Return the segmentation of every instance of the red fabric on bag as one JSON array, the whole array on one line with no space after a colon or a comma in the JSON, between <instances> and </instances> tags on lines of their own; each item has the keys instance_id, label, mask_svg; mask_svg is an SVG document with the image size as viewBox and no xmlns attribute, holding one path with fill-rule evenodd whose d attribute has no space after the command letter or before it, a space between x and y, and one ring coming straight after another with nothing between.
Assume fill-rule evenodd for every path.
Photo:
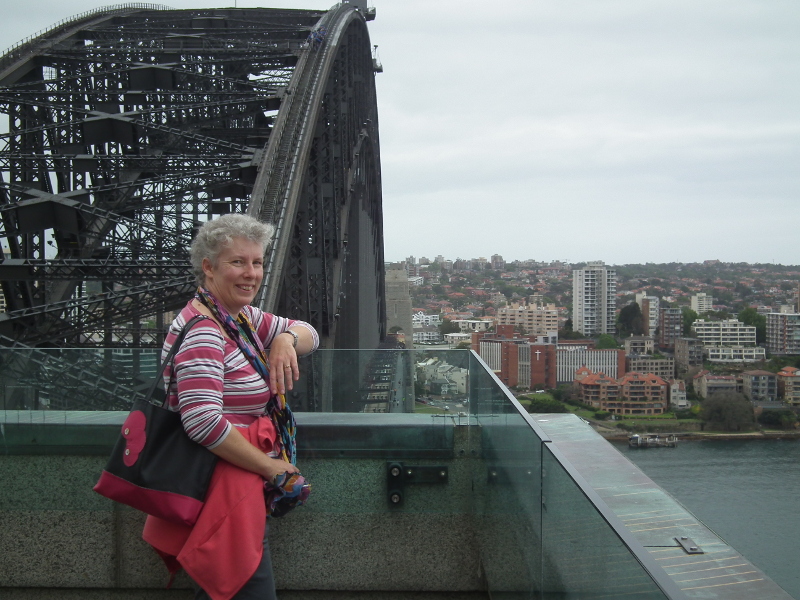
<instances>
[{"instance_id":1,"label":"red fabric on bag","mask_svg":"<svg viewBox=\"0 0 800 600\"><path fill-rule=\"evenodd\" d=\"M129 467L135 464L145 446L146 440L146 429L147 420L145 414L138 410L134 410L128 416L122 426L122 436L126 441L126 449L123 458L123 463Z\"/></svg>"},{"instance_id":2,"label":"red fabric on bag","mask_svg":"<svg viewBox=\"0 0 800 600\"><path fill-rule=\"evenodd\" d=\"M260 475L245 470L219 459L212 478L204 507L195 526L179 525L148 515L143 533L143 539L157 550L173 576L182 566L197 584L214 600L230 600L255 572L262 558L263 542L267 516L264 495L263 480ZM272 449L277 434L269 417L261 417L247 428L239 430L251 444L265 452Z\"/></svg>"}]
</instances>

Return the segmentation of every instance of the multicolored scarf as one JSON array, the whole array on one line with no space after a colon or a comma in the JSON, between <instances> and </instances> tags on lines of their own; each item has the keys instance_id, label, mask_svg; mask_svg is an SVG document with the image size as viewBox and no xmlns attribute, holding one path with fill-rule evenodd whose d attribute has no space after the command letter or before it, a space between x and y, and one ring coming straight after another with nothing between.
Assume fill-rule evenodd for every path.
<instances>
[{"instance_id":1,"label":"multicolored scarf","mask_svg":"<svg viewBox=\"0 0 800 600\"><path fill-rule=\"evenodd\" d=\"M195 296L197 300L207 307L221 324L231 339L235 341L241 351L267 383L269 382L269 365L266 351L253 326L246 314L240 311L235 320L216 298L205 288L199 287ZM287 404L284 395L273 393L267 403L265 412L271 419L280 438L281 457L288 462L295 464L296 460L296 425L293 413Z\"/></svg>"}]
</instances>

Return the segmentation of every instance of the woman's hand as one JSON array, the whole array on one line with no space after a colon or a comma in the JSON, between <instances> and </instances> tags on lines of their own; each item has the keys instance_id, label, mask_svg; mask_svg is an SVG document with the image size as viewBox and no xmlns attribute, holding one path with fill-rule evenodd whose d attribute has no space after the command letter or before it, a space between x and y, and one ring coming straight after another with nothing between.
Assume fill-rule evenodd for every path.
<instances>
[{"instance_id":1,"label":"woman's hand","mask_svg":"<svg viewBox=\"0 0 800 600\"><path fill-rule=\"evenodd\" d=\"M275 337L270 347L269 361L270 369L270 379L269 384L272 391L279 394L284 394L289 390L293 390L293 383L299 379L299 370L297 360L297 353L294 347L294 338L291 334L283 333Z\"/></svg>"},{"instance_id":2,"label":"woman's hand","mask_svg":"<svg viewBox=\"0 0 800 600\"><path fill-rule=\"evenodd\" d=\"M273 459L268 457L268 463L266 471L262 473L262 477L269 482L272 483L275 477L285 472L292 473L296 473L300 471L296 466L286 461L279 459Z\"/></svg>"}]
</instances>

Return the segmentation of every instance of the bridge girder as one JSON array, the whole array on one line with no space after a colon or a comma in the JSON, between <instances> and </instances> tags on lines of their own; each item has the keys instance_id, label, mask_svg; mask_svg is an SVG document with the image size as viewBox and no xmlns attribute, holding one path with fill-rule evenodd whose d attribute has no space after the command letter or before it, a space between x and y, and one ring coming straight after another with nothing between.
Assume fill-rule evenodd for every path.
<instances>
[{"instance_id":1,"label":"bridge girder","mask_svg":"<svg viewBox=\"0 0 800 600\"><path fill-rule=\"evenodd\" d=\"M0 278L8 312L0 316L0 336L15 343L45 346L158 345L163 314L184 304L192 289L187 250L196 227L219 213L247 212L277 226L277 240L267 256L269 266L259 303L265 309L310 321L320 330L325 347L375 347L384 336L383 268L379 149L373 63L364 15L348 3L327 11L256 9L162 10L136 8L97 13L55 29L0 58L0 112L7 115L8 130L0 132L0 240L6 248L0 255ZM154 314L158 335L142 323Z\"/></svg>"}]
</instances>

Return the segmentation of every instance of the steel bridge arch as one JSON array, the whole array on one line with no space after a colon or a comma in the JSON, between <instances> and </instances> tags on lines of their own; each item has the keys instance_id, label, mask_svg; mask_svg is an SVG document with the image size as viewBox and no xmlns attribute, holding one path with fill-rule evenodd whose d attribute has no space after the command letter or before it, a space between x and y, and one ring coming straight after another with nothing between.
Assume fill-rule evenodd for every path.
<instances>
[{"instance_id":1,"label":"steel bridge arch","mask_svg":"<svg viewBox=\"0 0 800 600\"><path fill-rule=\"evenodd\" d=\"M0 133L0 241L9 246L0 253L0 280L9 311L0 315L0 334L5 345L78 346L158 345L164 328L163 313L181 306L193 290L186 252L194 230L206 219L225 212L247 212L277 226L276 242L268 254L265 284L257 301L264 309L308 320L319 329L325 348L375 348L385 335L380 160L374 63L366 23L373 15L362 2L338 4L328 11L261 9L170 10L156 5L125 5L77 16L14 48L0 59L0 112L8 117L6 130Z\"/></svg>"}]
</instances>

